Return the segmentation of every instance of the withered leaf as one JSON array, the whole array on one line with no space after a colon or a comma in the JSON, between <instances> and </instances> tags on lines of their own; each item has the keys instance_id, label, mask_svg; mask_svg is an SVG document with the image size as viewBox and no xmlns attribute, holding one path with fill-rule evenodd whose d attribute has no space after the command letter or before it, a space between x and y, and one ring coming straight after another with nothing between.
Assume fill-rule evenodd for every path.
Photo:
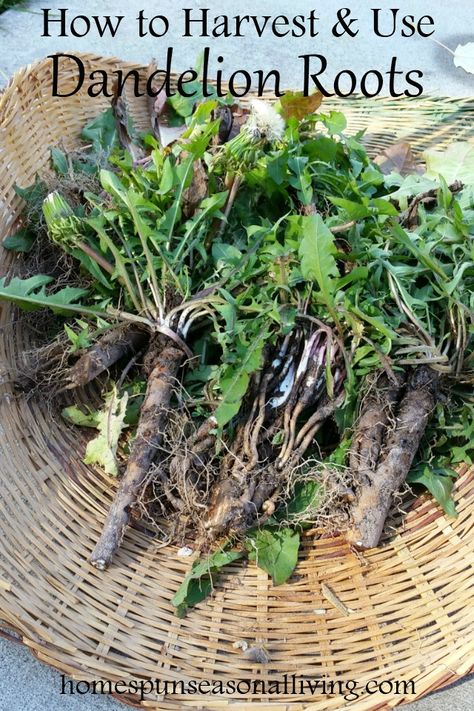
<instances>
[{"instance_id":1,"label":"withered leaf","mask_svg":"<svg viewBox=\"0 0 474 711\"><path fill-rule=\"evenodd\" d=\"M111 104L113 113L115 120L117 133L121 146L130 153L134 162L140 161L145 155L143 150L134 140L131 134L131 123L126 102L123 97L119 95L117 82L115 82L113 89L113 96Z\"/></svg>"},{"instance_id":2,"label":"withered leaf","mask_svg":"<svg viewBox=\"0 0 474 711\"><path fill-rule=\"evenodd\" d=\"M177 141L186 129L186 124L172 126L169 124L170 114L169 107L167 103L168 98L164 89L158 90L157 83L150 79L157 70L156 62L153 59L148 66L147 75L147 82L151 91L148 97L148 107L153 134L163 148Z\"/></svg>"},{"instance_id":3,"label":"withered leaf","mask_svg":"<svg viewBox=\"0 0 474 711\"><path fill-rule=\"evenodd\" d=\"M410 144L402 141L395 144L383 150L374 160L384 175L388 175L393 172L397 173L405 177L411 174L424 172L421 165L417 161Z\"/></svg>"},{"instance_id":4,"label":"withered leaf","mask_svg":"<svg viewBox=\"0 0 474 711\"><path fill-rule=\"evenodd\" d=\"M415 229L418 223L418 217L419 207L422 203L426 207L436 204L439 188L435 188L421 193L414 197L410 203L407 210L401 215L401 224L411 229ZM455 181L448 186L451 193L455 193L459 192L464 188L464 184L460 181Z\"/></svg>"},{"instance_id":5,"label":"withered leaf","mask_svg":"<svg viewBox=\"0 0 474 711\"><path fill-rule=\"evenodd\" d=\"M186 217L191 217L203 199L207 196L208 180L207 172L201 160L194 161L193 171L193 178L191 184L183 193L183 211Z\"/></svg>"},{"instance_id":6,"label":"withered leaf","mask_svg":"<svg viewBox=\"0 0 474 711\"><path fill-rule=\"evenodd\" d=\"M154 113L155 117L160 117L165 109L166 107L167 97L166 93L163 89L154 97L150 97L152 102L152 106Z\"/></svg>"},{"instance_id":7,"label":"withered leaf","mask_svg":"<svg viewBox=\"0 0 474 711\"><path fill-rule=\"evenodd\" d=\"M280 112L283 118L286 120L293 118L300 120L309 114L314 113L320 106L324 97L321 92L316 92L306 97L302 92L287 92L280 98Z\"/></svg>"}]
</instances>

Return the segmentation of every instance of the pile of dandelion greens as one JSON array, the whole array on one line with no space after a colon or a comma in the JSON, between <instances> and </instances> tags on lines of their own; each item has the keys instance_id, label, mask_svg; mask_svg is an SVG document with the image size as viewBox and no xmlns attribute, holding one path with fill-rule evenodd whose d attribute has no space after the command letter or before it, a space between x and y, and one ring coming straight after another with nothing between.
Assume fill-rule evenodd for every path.
<instances>
[{"instance_id":1,"label":"pile of dandelion greens","mask_svg":"<svg viewBox=\"0 0 474 711\"><path fill-rule=\"evenodd\" d=\"M4 247L23 254L23 273L0 280L0 297L27 311L54 312L56 334L39 347L29 372L17 376L18 386L30 391L46 386L59 401L98 378L103 395L102 407L63 406L63 417L72 425L92 429L84 460L121 479L90 563L103 570L111 563L130 521L148 499L150 516L168 523L164 536L173 543L188 543L201 553L172 601L180 615L209 594L222 567L243 557L253 560L281 585L295 569L302 532L310 528L345 531L350 543L361 549L377 546L396 496L406 482L427 488L449 516L457 515L451 495L458 463L473 461L474 166L467 144L454 146L446 153L426 152L423 172L406 146L388 152L373 163L363 146L363 135L349 136L342 113L314 113L321 98L288 94L274 106L256 100L248 110L224 100L157 99L151 106L151 131L138 137L123 99L115 98L111 107L83 129L84 148L74 152L52 148L53 178L38 177L33 187L15 188L26 204L23 228L3 241Z\"/></svg>"}]
</instances>

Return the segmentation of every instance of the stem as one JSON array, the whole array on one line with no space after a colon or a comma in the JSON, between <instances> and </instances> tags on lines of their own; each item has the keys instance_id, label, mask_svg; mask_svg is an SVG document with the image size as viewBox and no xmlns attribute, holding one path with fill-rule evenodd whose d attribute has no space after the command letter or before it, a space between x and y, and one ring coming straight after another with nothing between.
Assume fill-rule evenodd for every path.
<instances>
[{"instance_id":1,"label":"stem","mask_svg":"<svg viewBox=\"0 0 474 711\"><path fill-rule=\"evenodd\" d=\"M339 225L330 228L330 230L332 234L337 234L342 233L347 231L356 225L356 221L352 219L352 221Z\"/></svg>"},{"instance_id":2,"label":"stem","mask_svg":"<svg viewBox=\"0 0 474 711\"><path fill-rule=\"evenodd\" d=\"M123 261L122 255L107 232L99 221L92 218L89 222L90 226L96 231L100 238L105 243L115 259L115 269L111 268L113 272L118 272L118 277L119 281L126 289L136 310L140 312L142 308L134 289Z\"/></svg>"},{"instance_id":3,"label":"stem","mask_svg":"<svg viewBox=\"0 0 474 711\"><path fill-rule=\"evenodd\" d=\"M205 248L209 249L215 237L221 235L225 229L226 224L237 194L239 188L242 181L243 180L235 175L227 175L225 181L225 185L229 190L229 192L224 210L224 214L222 218L216 218L212 224L204 243Z\"/></svg>"},{"instance_id":4,"label":"stem","mask_svg":"<svg viewBox=\"0 0 474 711\"><path fill-rule=\"evenodd\" d=\"M265 415L266 397L268 384L273 375L272 372L265 374L260 390L258 402L258 415L253 424L253 429L250 441L250 446L251 458L248 467L253 468L257 465L258 459L258 453L257 444L259 435L265 419Z\"/></svg>"},{"instance_id":5,"label":"stem","mask_svg":"<svg viewBox=\"0 0 474 711\"><path fill-rule=\"evenodd\" d=\"M317 410L308 420L299 432L295 443L298 448L305 439L306 435L310 432L315 425L321 423L333 414L338 407L341 406L345 398L345 393L341 393L335 400L331 400Z\"/></svg>"},{"instance_id":6,"label":"stem","mask_svg":"<svg viewBox=\"0 0 474 711\"><path fill-rule=\"evenodd\" d=\"M152 331L155 325L150 319L126 312L111 306L106 309L105 315L109 314L110 315L119 320L134 323L139 323L144 325L148 327ZM103 317L105 313L95 312L92 310L84 310L84 314L89 312L95 315L96 313ZM81 307L77 307L76 310L81 311Z\"/></svg>"},{"instance_id":7,"label":"stem","mask_svg":"<svg viewBox=\"0 0 474 711\"><path fill-rule=\"evenodd\" d=\"M308 421L306 425L300 432L297 438L296 443L297 448L294 455L294 463L298 462L304 454L314 438L314 436L328 418L332 416L337 409L343 404L345 397L345 393L342 393L335 399L322 406Z\"/></svg>"},{"instance_id":8,"label":"stem","mask_svg":"<svg viewBox=\"0 0 474 711\"><path fill-rule=\"evenodd\" d=\"M161 298L151 253L148 247L147 240L147 236L143 229L144 225L132 201L128 201L128 207L132 216L137 232L143 248L151 281L150 285L154 301L159 314L160 320L163 320L164 312L163 304Z\"/></svg>"},{"instance_id":9,"label":"stem","mask_svg":"<svg viewBox=\"0 0 474 711\"><path fill-rule=\"evenodd\" d=\"M227 200L224 212L224 217L221 221L221 224L218 232L218 236L221 236L224 230L233 205L235 201L238 191L242 182L242 177L235 175L232 179L230 190Z\"/></svg>"},{"instance_id":10,"label":"stem","mask_svg":"<svg viewBox=\"0 0 474 711\"><path fill-rule=\"evenodd\" d=\"M134 261L132 254L126 240L117 228L114 223L111 223L118 237L122 243L125 250L130 261L136 284L143 307L143 310L147 316L153 319L155 315L153 312L155 307L148 297L145 296L143 289Z\"/></svg>"},{"instance_id":11,"label":"stem","mask_svg":"<svg viewBox=\"0 0 474 711\"><path fill-rule=\"evenodd\" d=\"M182 195L184 191L187 178L188 178L189 170L193 167L194 163L194 159L191 154L187 159L187 163L184 175L180 183L179 187L174 204L174 210L171 222L168 233L166 246L166 250L169 252L171 248L171 243L179 207L181 203Z\"/></svg>"},{"instance_id":12,"label":"stem","mask_svg":"<svg viewBox=\"0 0 474 711\"><path fill-rule=\"evenodd\" d=\"M278 261L280 284L283 285L288 283L286 265L284 258L280 258ZM280 296L280 299L283 304L288 304L288 294L284 288L280 288L279 292Z\"/></svg>"},{"instance_id":13,"label":"stem","mask_svg":"<svg viewBox=\"0 0 474 711\"><path fill-rule=\"evenodd\" d=\"M112 275L114 272L114 268L112 264L101 255L83 241L78 241L76 244L81 250L101 267L109 274Z\"/></svg>"},{"instance_id":14,"label":"stem","mask_svg":"<svg viewBox=\"0 0 474 711\"><path fill-rule=\"evenodd\" d=\"M387 273L390 289L393 297L399 309L405 314L420 333L426 344L432 347L436 347L429 333L424 328L415 316L411 310L402 299L396 287L398 282L391 272L387 269Z\"/></svg>"}]
</instances>

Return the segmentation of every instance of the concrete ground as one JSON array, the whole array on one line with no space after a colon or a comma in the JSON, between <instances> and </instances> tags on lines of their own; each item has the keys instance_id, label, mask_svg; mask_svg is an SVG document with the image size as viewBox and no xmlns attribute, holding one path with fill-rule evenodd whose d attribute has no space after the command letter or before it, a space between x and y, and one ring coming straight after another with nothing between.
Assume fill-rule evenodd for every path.
<instances>
[{"instance_id":1,"label":"concrete ground","mask_svg":"<svg viewBox=\"0 0 474 711\"><path fill-rule=\"evenodd\" d=\"M43 0L32 0L19 11L11 10L0 16L0 87L21 66L57 51L88 51L146 63L153 56L163 65L167 47L174 46L177 71L190 67L204 46L210 46L213 58L222 53L224 74L241 67L249 70L278 68L282 73L282 85L299 88L301 84L301 54L318 53L326 55L328 62L328 78L347 67L360 75L371 69L388 70L392 56L398 56L402 70L421 69L424 73L425 94L461 96L474 95L474 76L454 67L451 55L431 39L411 38L376 38L370 30L371 4L361 0L351 1L352 16L359 19L360 33L353 39L332 37L331 32L341 0L325 0L316 10L320 32L316 38L282 39L271 37L256 38L250 31L244 38L183 38L183 10L174 0L146 3L135 0L103 0L100 4L91 0L71 0L54 5ZM61 680L57 673L36 661L28 651L19 645L0 639L0 711L117 711L123 707L111 699L94 696L60 696ZM404 5L399 14L432 15L435 22L435 38L453 51L457 45L474 40L474 23L471 0L452 0L448 3L433 3L428 0L406 0L402 3L380 0L375 5L386 9ZM79 14L106 14L126 16L114 41L92 34L85 38L60 37L41 37L43 30L42 8L47 6L54 10L67 5L69 19ZM227 14L306 14L319 4L304 0L288 4L286 0L273 0L272 4L254 0L241 0L233 10L221 0L209 0L205 3L188 0L182 5L195 11L201 6L209 8L209 15ZM463 711L474 706L474 682L472 678L410 705L410 711ZM146 15L164 14L170 19L170 30L165 38L137 38L135 18L142 7L146 7Z\"/></svg>"}]
</instances>

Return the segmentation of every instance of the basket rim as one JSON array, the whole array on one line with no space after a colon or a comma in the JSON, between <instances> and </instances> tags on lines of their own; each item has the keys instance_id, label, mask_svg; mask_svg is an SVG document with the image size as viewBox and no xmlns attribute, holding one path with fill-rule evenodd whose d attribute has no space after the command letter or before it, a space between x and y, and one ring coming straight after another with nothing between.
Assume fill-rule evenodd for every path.
<instances>
[{"instance_id":1,"label":"basket rim","mask_svg":"<svg viewBox=\"0 0 474 711\"><path fill-rule=\"evenodd\" d=\"M9 614L6 619L3 618L1 602L4 597L0 585L0 636L19 642L27 646L37 659L62 672L61 666L56 666L53 657L47 653L47 645L42 652L37 642L22 631L21 626L17 627L13 624ZM415 698L420 698L431 692L449 685L474 671L474 649L472 660L459 659L460 664L457 670L450 669L438 674L435 678L425 683L427 684ZM0 96L0 130L3 124L3 113L9 99L9 94L16 89L21 80L29 76L44 65L45 60L40 59L18 70L12 77ZM95 54L75 52L75 55L91 62L115 63L122 66L144 70L144 65L131 62L122 62L118 57L101 57ZM446 101L452 101L459 105L474 105L474 97L446 97ZM401 101L392 97L377 97L372 101L397 107ZM422 100L426 105L431 103L435 105L442 97L427 97ZM369 708L373 711L384 708L392 708L393 704L383 706L379 704ZM354 96L350 99L355 102L360 101L368 101L363 97ZM117 699L126 703L123 697L112 694ZM402 700L402 703L409 703L415 699ZM2 618L5 627L2 631ZM21 639L14 639L17 634ZM0 504L3 499L0 493ZM7 628L14 634L9 634ZM252 93L248 98L252 99ZM236 709L240 706L236 704Z\"/></svg>"}]
</instances>

